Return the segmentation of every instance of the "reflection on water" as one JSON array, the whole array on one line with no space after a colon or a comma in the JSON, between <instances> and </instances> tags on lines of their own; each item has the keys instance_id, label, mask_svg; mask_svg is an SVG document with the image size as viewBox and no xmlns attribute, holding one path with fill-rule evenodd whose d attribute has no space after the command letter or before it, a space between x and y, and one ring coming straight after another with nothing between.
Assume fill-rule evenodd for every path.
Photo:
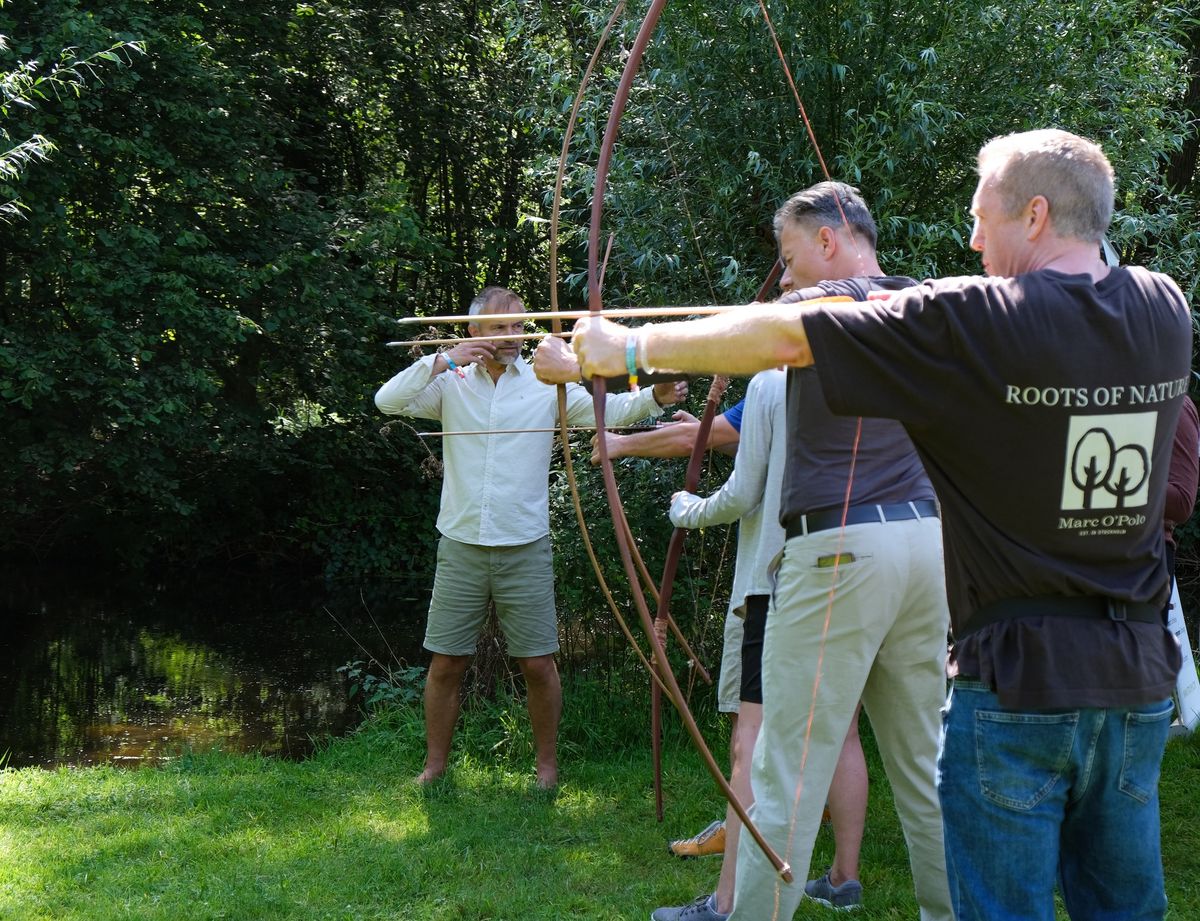
<instances>
[{"instance_id":1,"label":"reflection on water","mask_svg":"<svg viewBox=\"0 0 1200 921\"><path fill-rule=\"evenodd\" d=\"M175 757L182 751L214 748L301 757L311 752L314 740L343 732L360 718L357 702L347 700L347 683L336 668L355 658L425 664L419 641L428 599L421 586L392 585L341 593L293 582L270 585L262 577L203 581L192 585L114 585L77 576L26 574L5 578L0 589L0 755L8 751L11 766L102 763L135 765Z\"/></svg>"}]
</instances>

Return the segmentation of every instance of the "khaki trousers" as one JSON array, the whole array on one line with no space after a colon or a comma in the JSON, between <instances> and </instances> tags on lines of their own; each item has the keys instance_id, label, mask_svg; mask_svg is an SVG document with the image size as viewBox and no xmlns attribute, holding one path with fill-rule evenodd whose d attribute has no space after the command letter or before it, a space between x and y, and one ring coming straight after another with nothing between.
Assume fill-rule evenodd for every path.
<instances>
[{"instance_id":1,"label":"khaki trousers","mask_svg":"<svg viewBox=\"0 0 1200 921\"><path fill-rule=\"evenodd\" d=\"M922 921L953 921L946 875L941 816L935 784L941 709L946 693L945 667L948 622L939 520L928 519L861 524L792 538L785 544L767 624L763 658L763 721L752 762L753 820L793 870L795 882L784 884L748 833L740 838L733 919L737 921L789 921L802 898L806 878L820 875L824 867L809 873L809 863L830 783L857 702L862 699L880 750L906 840ZM835 573L830 558L841 555Z\"/></svg>"}]
</instances>

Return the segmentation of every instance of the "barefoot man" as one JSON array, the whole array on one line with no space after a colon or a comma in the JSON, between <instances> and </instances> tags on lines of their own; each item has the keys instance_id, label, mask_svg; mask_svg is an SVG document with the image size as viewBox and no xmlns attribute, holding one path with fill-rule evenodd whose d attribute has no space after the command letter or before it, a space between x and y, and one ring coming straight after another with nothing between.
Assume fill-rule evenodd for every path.
<instances>
[{"instance_id":1,"label":"barefoot man","mask_svg":"<svg viewBox=\"0 0 1200 921\"><path fill-rule=\"evenodd\" d=\"M487 287L471 302L469 314L512 314L512 318L468 323L469 338L446 351L421 358L382 386L374 399L382 412L441 421L447 432L472 432L443 439L444 476L437 527L441 535L424 647L432 653L424 694L427 756L417 783L427 783L444 774L459 710L461 682L483 626L489 601L493 601L509 654L515 658L525 678L536 756L537 784L550 789L558 783L556 740L561 707L561 688L554 657L558 647L548 506L548 476L557 406L556 388L538 381L531 366L520 357L521 339L491 340L486 337L521 335L527 318L520 297L505 288ZM673 402L687 385L668 383L609 398L606 423L617 426L660 414L659 399ZM568 423L582 426L594 421L591 396L579 385L568 386Z\"/></svg>"}]
</instances>

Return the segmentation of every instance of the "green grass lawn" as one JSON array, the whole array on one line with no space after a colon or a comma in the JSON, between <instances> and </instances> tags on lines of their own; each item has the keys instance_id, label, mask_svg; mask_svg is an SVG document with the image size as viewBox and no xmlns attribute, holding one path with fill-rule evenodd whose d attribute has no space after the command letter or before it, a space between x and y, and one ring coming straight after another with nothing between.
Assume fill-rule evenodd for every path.
<instances>
[{"instance_id":1,"label":"green grass lawn","mask_svg":"<svg viewBox=\"0 0 1200 921\"><path fill-rule=\"evenodd\" d=\"M491 707L469 715L450 778L428 793L411 785L423 756L419 718L412 712L393 713L299 764L219 753L184 757L164 768L129 771L106 768L5 771L0 777L0 920L106 921L120 919L344 919L546 921L553 919L646 919L654 906L684 902L715 884L717 860L677 861L664 852L667 838L693 833L722 811L715 789L691 750L673 736L666 749L666 822L654 822L649 756L634 743L633 710L614 714L595 705L579 706L564 728L563 782L556 796L536 791L520 708ZM1172 741L1162 773L1163 835L1172 920L1200 919L1200 739ZM916 919L904 845L870 733L864 732L871 772L871 805L861 862L866 904L859 919ZM832 849L827 828L818 841L813 867L824 868ZM794 917L808 919L839 917L807 902Z\"/></svg>"}]
</instances>

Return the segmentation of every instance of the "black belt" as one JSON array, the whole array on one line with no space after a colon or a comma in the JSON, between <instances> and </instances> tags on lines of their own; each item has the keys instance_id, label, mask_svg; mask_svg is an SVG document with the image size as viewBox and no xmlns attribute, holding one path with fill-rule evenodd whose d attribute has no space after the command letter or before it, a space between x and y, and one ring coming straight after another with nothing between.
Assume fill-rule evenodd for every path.
<instances>
[{"instance_id":1,"label":"black belt","mask_svg":"<svg viewBox=\"0 0 1200 921\"><path fill-rule=\"evenodd\" d=\"M1163 607L1154 604L1133 602L1104 596L1031 596L1003 599L976 609L966 620L965 636L991 624L1010 619L1032 616L1046 616L1106 619L1119 622L1130 621L1163 624Z\"/></svg>"},{"instance_id":2,"label":"black belt","mask_svg":"<svg viewBox=\"0 0 1200 921\"><path fill-rule=\"evenodd\" d=\"M924 499L904 503L881 505L855 505L845 510L844 525L852 525L940 517L935 500ZM793 517L785 523L786 537L791 538L843 526L843 509L835 508L816 511Z\"/></svg>"}]
</instances>

